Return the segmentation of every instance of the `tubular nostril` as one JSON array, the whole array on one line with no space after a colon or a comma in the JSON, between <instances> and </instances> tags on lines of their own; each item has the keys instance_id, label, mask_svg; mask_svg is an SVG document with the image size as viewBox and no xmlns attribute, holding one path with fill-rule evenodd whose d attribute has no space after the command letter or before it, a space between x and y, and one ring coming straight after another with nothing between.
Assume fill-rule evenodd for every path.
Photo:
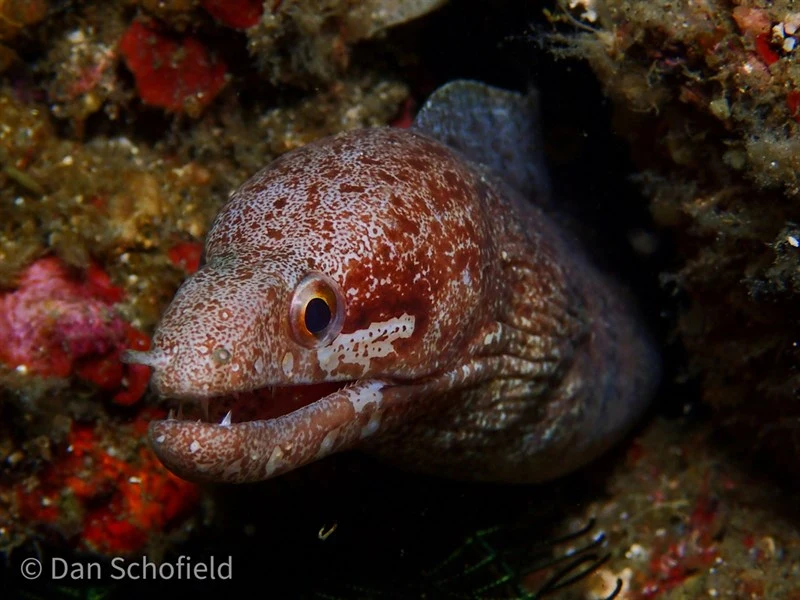
<instances>
[{"instance_id":1,"label":"tubular nostril","mask_svg":"<svg viewBox=\"0 0 800 600\"><path fill-rule=\"evenodd\" d=\"M138 351L129 349L122 352L120 358L121 362L129 364L139 364L148 366L157 369L162 368L168 363L167 355L162 351L157 349L146 351Z\"/></svg>"},{"instance_id":2,"label":"tubular nostril","mask_svg":"<svg viewBox=\"0 0 800 600\"><path fill-rule=\"evenodd\" d=\"M212 360L219 365L223 365L228 363L231 359L231 352L225 348L220 346L214 349L212 353Z\"/></svg>"}]
</instances>

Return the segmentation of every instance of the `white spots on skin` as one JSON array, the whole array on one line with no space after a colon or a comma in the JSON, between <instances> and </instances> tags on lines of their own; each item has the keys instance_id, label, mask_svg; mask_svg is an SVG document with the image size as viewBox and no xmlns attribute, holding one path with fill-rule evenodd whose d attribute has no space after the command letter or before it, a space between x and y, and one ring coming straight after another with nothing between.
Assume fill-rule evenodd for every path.
<instances>
[{"instance_id":1,"label":"white spots on skin","mask_svg":"<svg viewBox=\"0 0 800 600\"><path fill-rule=\"evenodd\" d=\"M376 413L371 416L369 421L366 426L363 427L361 431L361 439L366 438L372 435L377 432L380 427L381 419L381 415L378 413Z\"/></svg>"},{"instance_id":2,"label":"white spots on skin","mask_svg":"<svg viewBox=\"0 0 800 600\"><path fill-rule=\"evenodd\" d=\"M215 348L212 354L212 357L215 362L219 364L227 364L231 360L232 356L231 352L227 349L221 346Z\"/></svg>"},{"instance_id":3,"label":"white spots on skin","mask_svg":"<svg viewBox=\"0 0 800 600\"><path fill-rule=\"evenodd\" d=\"M201 449L201 445L200 444L197 440L193 440L189 447L189 452L192 454L196 453L197 451Z\"/></svg>"},{"instance_id":4,"label":"white spots on skin","mask_svg":"<svg viewBox=\"0 0 800 600\"><path fill-rule=\"evenodd\" d=\"M162 434L157 437L155 441L160 444L164 443L166 439L165 435Z\"/></svg>"},{"instance_id":5,"label":"white spots on skin","mask_svg":"<svg viewBox=\"0 0 800 600\"><path fill-rule=\"evenodd\" d=\"M410 337L414 333L415 323L415 316L405 313L401 316L393 318L386 321L373 323L367 328L337 336L331 344L317 350L317 356L320 368L331 374L342 364L356 364L361 365L365 373L369 368L373 358L383 358L395 353L393 345L396 340Z\"/></svg>"},{"instance_id":6,"label":"white spots on skin","mask_svg":"<svg viewBox=\"0 0 800 600\"><path fill-rule=\"evenodd\" d=\"M280 446L275 446L270 455L266 468L266 472L268 476L274 473L278 469L281 464L284 454L284 453ZM253 461L257 461L260 458L257 456L251 456Z\"/></svg>"},{"instance_id":7,"label":"white spots on skin","mask_svg":"<svg viewBox=\"0 0 800 600\"><path fill-rule=\"evenodd\" d=\"M255 371L258 375L262 374L264 370L264 364L263 357L259 356L255 361L253 366Z\"/></svg>"},{"instance_id":8,"label":"white spots on skin","mask_svg":"<svg viewBox=\"0 0 800 600\"><path fill-rule=\"evenodd\" d=\"M380 404L382 397L382 392L383 384L379 382L372 382L368 385L364 386L357 390L349 390L349 399L356 414L360 414L366 406L373 403Z\"/></svg>"},{"instance_id":9,"label":"white spots on skin","mask_svg":"<svg viewBox=\"0 0 800 600\"><path fill-rule=\"evenodd\" d=\"M284 355L282 361L282 367L284 374L288 377L292 376L294 365L294 357L291 351L287 351Z\"/></svg>"},{"instance_id":10,"label":"white spots on skin","mask_svg":"<svg viewBox=\"0 0 800 600\"><path fill-rule=\"evenodd\" d=\"M339 434L338 429L333 429L327 433L321 443L317 454L318 458L321 458L328 455L333 448L337 438Z\"/></svg>"},{"instance_id":11,"label":"white spots on skin","mask_svg":"<svg viewBox=\"0 0 800 600\"><path fill-rule=\"evenodd\" d=\"M484 336L483 343L486 346L492 346L501 339L502 335L502 326L496 323L496 326Z\"/></svg>"}]
</instances>

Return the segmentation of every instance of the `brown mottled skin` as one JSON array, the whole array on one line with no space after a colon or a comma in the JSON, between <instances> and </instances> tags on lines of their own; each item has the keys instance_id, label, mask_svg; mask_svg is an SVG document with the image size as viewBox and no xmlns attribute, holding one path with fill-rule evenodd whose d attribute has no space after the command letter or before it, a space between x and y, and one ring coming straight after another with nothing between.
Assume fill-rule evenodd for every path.
<instances>
[{"instance_id":1,"label":"brown mottled skin","mask_svg":"<svg viewBox=\"0 0 800 600\"><path fill-rule=\"evenodd\" d=\"M589 462L621 438L647 406L657 380L657 358L625 294L590 265L582 250L530 201L494 173L417 129L372 128L347 132L318 141L282 156L242 185L218 214L206 241L206 264L181 287L154 335L154 350L125 357L154 367L152 385L160 395L187 400L209 399L215 422L168 419L151 424L150 437L159 458L175 473L192 480L239 482L266 479L343 449L357 448L376 453L404 467L443 476L482 481L537 482L557 477ZM342 319L323 331L328 338L298 335L305 317L295 317L292 301L303 307L309 298L295 289L308 274L343 305ZM308 383L343 382L287 411L270 408ZM265 387L272 393L236 395ZM229 418L216 424L229 408Z\"/></svg>"}]
</instances>

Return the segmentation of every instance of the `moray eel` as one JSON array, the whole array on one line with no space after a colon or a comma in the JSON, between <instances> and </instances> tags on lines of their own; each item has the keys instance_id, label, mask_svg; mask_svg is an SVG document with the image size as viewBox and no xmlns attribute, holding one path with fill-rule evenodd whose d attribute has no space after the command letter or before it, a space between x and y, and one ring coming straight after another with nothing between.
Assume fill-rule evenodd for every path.
<instances>
[{"instance_id":1,"label":"moray eel","mask_svg":"<svg viewBox=\"0 0 800 600\"><path fill-rule=\"evenodd\" d=\"M214 220L206 240L202 267L182 284L154 332L152 351L127 353L122 360L151 366L153 391L194 408L192 418L170 418L150 423L149 439L160 460L178 476L196 481L240 483L265 480L345 449L363 449L404 468L445 477L484 482L534 483L558 477L590 462L626 434L647 407L658 381L660 361L627 293L591 264L577 240L539 208L549 194L537 132L535 94L522 95L469 81L455 81L434 92L409 128L374 127L350 131L319 140L283 155L236 189Z\"/></svg>"}]
</instances>

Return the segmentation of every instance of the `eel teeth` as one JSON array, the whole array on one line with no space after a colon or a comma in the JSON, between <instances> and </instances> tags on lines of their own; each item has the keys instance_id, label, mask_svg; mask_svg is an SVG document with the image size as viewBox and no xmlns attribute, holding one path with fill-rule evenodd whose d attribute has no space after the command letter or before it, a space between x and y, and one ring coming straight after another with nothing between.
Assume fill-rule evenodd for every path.
<instances>
[{"instance_id":1,"label":"eel teeth","mask_svg":"<svg viewBox=\"0 0 800 600\"><path fill-rule=\"evenodd\" d=\"M203 419L207 422L209 421L209 402L208 398L203 398L200 402Z\"/></svg>"},{"instance_id":2,"label":"eel teeth","mask_svg":"<svg viewBox=\"0 0 800 600\"><path fill-rule=\"evenodd\" d=\"M167 420L174 420L175 416L175 413L174 408L170 408L168 412Z\"/></svg>"},{"instance_id":3,"label":"eel teeth","mask_svg":"<svg viewBox=\"0 0 800 600\"><path fill-rule=\"evenodd\" d=\"M232 423L232 411L228 411L220 423L220 426L226 427L230 427Z\"/></svg>"},{"instance_id":4,"label":"eel teeth","mask_svg":"<svg viewBox=\"0 0 800 600\"><path fill-rule=\"evenodd\" d=\"M178 410L177 415L177 419L179 420L183 420L183 401L180 401Z\"/></svg>"}]
</instances>

